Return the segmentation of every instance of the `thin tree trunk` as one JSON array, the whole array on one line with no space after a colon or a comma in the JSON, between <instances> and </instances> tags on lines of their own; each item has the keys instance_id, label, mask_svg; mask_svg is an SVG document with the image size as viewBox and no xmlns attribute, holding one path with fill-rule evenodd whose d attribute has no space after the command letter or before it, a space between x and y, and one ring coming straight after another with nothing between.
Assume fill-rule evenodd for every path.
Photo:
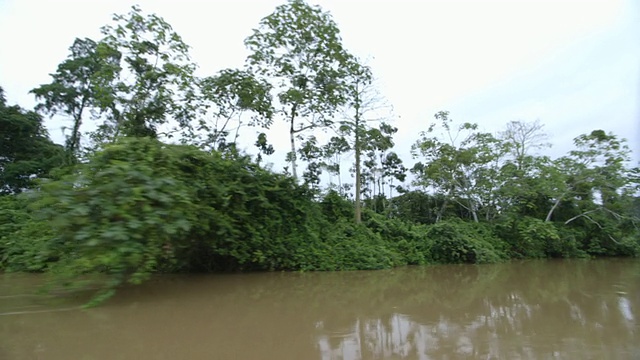
<instances>
[{"instance_id":1,"label":"thin tree trunk","mask_svg":"<svg viewBox=\"0 0 640 360\"><path fill-rule=\"evenodd\" d=\"M549 211L545 219L545 222L550 222L551 220L552 215L555 210L559 205L561 201L565 194L562 194L562 195L558 197L551 209Z\"/></svg>"},{"instance_id":2,"label":"thin tree trunk","mask_svg":"<svg viewBox=\"0 0 640 360\"><path fill-rule=\"evenodd\" d=\"M341 177L341 171L340 160L338 157L337 161L338 167L338 175L337 173L338 179L338 187L341 194L343 194L342 184Z\"/></svg>"},{"instance_id":3,"label":"thin tree trunk","mask_svg":"<svg viewBox=\"0 0 640 360\"><path fill-rule=\"evenodd\" d=\"M355 207L354 211L355 215L355 220L356 224L360 224L362 220L362 216L361 191L361 163L360 124L360 97L358 92L356 92L355 105L354 103L355 113L355 141L354 145L355 151Z\"/></svg>"},{"instance_id":4,"label":"thin tree trunk","mask_svg":"<svg viewBox=\"0 0 640 360\"><path fill-rule=\"evenodd\" d=\"M74 116L74 124L70 140L68 145L68 149L71 154L75 155L78 150L80 139L80 132L79 130L81 126L82 122L82 116L85 106L87 99L83 97L83 99L77 113Z\"/></svg>"},{"instance_id":5,"label":"thin tree trunk","mask_svg":"<svg viewBox=\"0 0 640 360\"><path fill-rule=\"evenodd\" d=\"M359 121L359 117L358 110L356 110L356 119L355 142L355 202L355 223L361 223L361 158L360 140Z\"/></svg>"},{"instance_id":6,"label":"thin tree trunk","mask_svg":"<svg viewBox=\"0 0 640 360\"><path fill-rule=\"evenodd\" d=\"M290 120L290 135L291 155L292 175L296 181L298 180L297 173L297 167L296 158L295 135L294 123L296 112L297 104L293 104L292 108Z\"/></svg>"},{"instance_id":7,"label":"thin tree trunk","mask_svg":"<svg viewBox=\"0 0 640 360\"><path fill-rule=\"evenodd\" d=\"M478 223L479 221L479 220L475 206L471 205L471 209L470 209L472 213L473 218L475 223Z\"/></svg>"},{"instance_id":8,"label":"thin tree trunk","mask_svg":"<svg viewBox=\"0 0 640 360\"><path fill-rule=\"evenodd\" d=\"M436 216L436 223L440 221L442 218L444 214L444 212L448 203L447 199L444 199L443 203L441 207Z\"/></svg>"}]
</instances>

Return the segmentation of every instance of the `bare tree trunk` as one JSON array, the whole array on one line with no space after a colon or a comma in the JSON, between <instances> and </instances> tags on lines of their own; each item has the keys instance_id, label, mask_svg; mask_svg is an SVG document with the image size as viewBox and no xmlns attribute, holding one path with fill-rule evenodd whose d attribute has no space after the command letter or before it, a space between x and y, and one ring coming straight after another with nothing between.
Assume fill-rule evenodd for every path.
<instances>
[{"instance_id":1,"label":"bare tree trunk","mask_svg":"<svg viewBox=\"0 0 640 360\"><path fill-rule=\"evenodd\" d=\"M436 216L436 223L440 221L442 218L444 214L444 212L448 203L447 199L445 198L441 207Z\"/></svg>"},{"instance_id":2,"label":"bare tree trunk","mask_svg":"<svg viewBox=\"0 0 640 360\"><path fill-rule=\"evenodd\" d=\"M343 193L342 187L341 174L341 170L340 161L339 158L337 162L338 166L338 175L337 173L338 179L338 186L340 193Z\"/></svg>"},{"instance_id":3,"label":"bare tree trunk","mask_svg":"<svg viewBox=\"0 0 640 360\"><path fill-rule=\"evenodd\" d=\"M359 115L357 107L356 110L356 119L355 142L355 203L355 223L361 223L361 181L361 149L360 142L359 119Z\"/></svg>"},{"instance_id":4,"label":"bare tree trunk","mask_svg":"<svg viewBox=\"0 0 640 360\"><path fill-rule=\"evenodd\" d=\"M354 101L355 117L354 116L355 124L355 140L354 144L355 156L355 196L354 219L356 224L362 223L361 185L361 165L360 122L360 98L359 94L356 90L355 102ZM357 90L360 84L356 80L356 88Z\"/></svg>"},{"instance_id":5,"label":"bare tree trunk","mask_svg":"<svg viewBox=\"0 0 640 360\"><path fill-rule=\"evenodd\" d=\"M552 214L559 205L561 201L565 194L562 194L562 195L558 197L551 209L549 211L545 219L545 222L547 222L551 221Z\"/></svg>"},{"instance_id":6,"label":"bare tree trunk","mask_svg":"<svg viewBox=\"0 0 640 360\"><path fill-rule=\"evenodd\" d=\"M67 149L71 154L76 155L79 146L80 140L80 129L82 122L82 115L87 101L86 97L83 97L81 104L78 110L74 115L74 124L71 136L67 145Z\"/></svg>"},{"instance_id":7,"label":"bare tree trunk","mask_svg":"<svg viewBox=\"0 0 640 360\"><path fill-rule=\"evenodd\" d=\"M479 221L479 220L476 209L474 205L471 205L471 209L470 209L472 213L473 218L475 223L478 223Z\"/></svg>"},{"instance_id":8,"label":"bare tree trunk","mask_svg":"<svg viewBox=\"0 0 640 360\"><path fill-rule=\"evenodd\" d=\"M297 106L297 104L293 104L290 119L290 134L291 156L292 174L295 180L298 181L297 170L296 154L295 139L295 133L294 124Z\"/></svg>"}]
</instances>

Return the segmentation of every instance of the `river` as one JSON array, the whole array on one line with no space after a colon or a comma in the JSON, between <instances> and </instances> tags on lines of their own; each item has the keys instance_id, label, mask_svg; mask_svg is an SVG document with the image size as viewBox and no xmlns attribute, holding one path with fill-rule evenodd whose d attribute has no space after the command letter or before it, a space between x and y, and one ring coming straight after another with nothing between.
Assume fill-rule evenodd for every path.
<instances>
[{"instance_id":1,"label":"river","mask_svg":"<svg viewBox=\"0 0 640 360\"><path fill-rule=\"evenodd\" d=\"M0 360L20 359L236 359L240 360L373 359L640 359L640 261L631 259L585 260L524 261L493 265L446 265L400 268L391 270L324 273L266 273L211 275L160 275L142 285L125 287L104 304L87 310L78 308L87 297L78 295L50 296L36 292L42 275L0 274Z\"/></svg>"}]
</instances>

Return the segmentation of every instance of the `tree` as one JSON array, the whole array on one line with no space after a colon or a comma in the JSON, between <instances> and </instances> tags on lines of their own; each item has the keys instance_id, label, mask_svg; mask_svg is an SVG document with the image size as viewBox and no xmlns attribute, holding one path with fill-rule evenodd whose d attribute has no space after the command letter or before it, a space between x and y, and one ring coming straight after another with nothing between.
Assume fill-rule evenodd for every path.
<instances>
[{"instance_id":1,"label":"tree","mask_svg":"<svg viewBox=\"0 0 640 360\"><path fill-rule=\"evenodd\" d=\"M338 182L337 186L339 192L342 196L346 196L347 188L350 184L342 184L342 169L341 165L342 159L342 155L350 151L351 147L345 138L341 136L333 136L323 148L323 153L327 162L325 162L325 167L330 176L330 187L336 186L331 178L333 175L337 175Z\"/></svg>"},{"instance_id":2,"label":"tree","mask_svg":"<svg viewBox=\"0 0 640 360\"><path fill-rule=\"evenodd\" d=\"M505 158L500 169L500 174L502 185L498 192L502 200L500 207L517 216L531 216L539 219L540 211L546 211L546 204L548 200L548 193L545 189L552 185L551 178L556 177L553 166L549 158L536 154L532 151L550 147L546 142L548 135L543 131L544 125L538 120L533 122L512 121L507 124L505 131L500 132L499 136L505 151Z\"/></svg>"},{"instance_id":3,"label":"tree","mask_svg":"<svg viewBox=\"0 0 640 360\"><path fill-rule=\"evenodd\" d=\"M281 108L280 112L289 125L289 130L291 150L288 157L294 178L298 177L297 164L296 138L308 130L331 125L333 115L338 107L345 103L348 89L345 82L347 65L351 57L343 47L338 27L329 13L324 12L317 6L312 6L301 0L291 0L285 4L277 7L273 13L260 21L260 25L244 42L251 53L247 59L248 65L253 72L270 80L275 86L275 91Z\"/></svg>"},{"instance_id":4,"label":"tree","mask_svg":"<svg viewBox=\"0 0 640 360\"><path fill-rule=\"evenodd\" d=\"M378 197L382 205L380 209L384 208L384 198L385 172L384 163L387 151L394 147L394 143L392 138L398 129L388 124L383 122L377 128L373 127L368 128L363 132L360 147L355 149L356 153L361 152L366 155L366 159L363 163L364 167L361 180L370 194L368 198Z\"/></svg>"},{"instance_id":5,"label":"tree","mask_svg":"<svg viewBox=\"0 0 640 360\"><path fill-rule=\"evenodd\" d=\"M203 78L198 82L201 101L199 108L199 115L196 129L191 129L187 137L202 148L220 148L230 141L226 138L231 132L235 132L232 143L236 142L239 135L239 130L243 125L267 127L272 123L273 117L272 98L270 94L271 86L266 81L256 79L250 72L233 69L225 69L212 76ZM247 122L243 122L242 115L246 112L250 112L252 118Z\"/></svg>"},{"instance_id":6,"label":"tree","mask_svg":"<svg viewBox=\"0 0 640 360\"><path fill-rule=\"evenodd\" d=\"M497 185L493 179L489 180L486 176L495 174L495 171L488 172L486 167L502 155L498 140L490 134L477 132L478 125L470 123L461 124L454 130L452 126L452 120L448 118L449 113L444 110L434 115L436 119L441 121L444 141L433 135L437 124L432 124L427 131L421 132L420 138L412 147L413 157L421 157L425 160L416 164L412 170L416 175L415 185L422 186L425 190L430 189L434 190L436 194L443 195L445 199L437 219L440 220L449 202L454 202L466 209L475 222L479 222L479 209L487 203L487 197ZM459 140L461 135L465 136Z\"/></svg>"},{"instance_id":7,"label":"tree","mask_svg":"<svg viewBox=\"0 0 640 360\"><path fill-rule=\"evenodd\" d=\"M540 149L551 146L546 142L548 135L543 131L544 125L538 120L532 122L512 121L507 124L506 129L498 135L507 145L512 158L516 165L518 170L523 170L525 160L532 149Z\"/></svg>"},{"instance_id":8,"label":"tree","mask_svg":"<svg viewBox=\"0 0 640 360\"><path fill-rule=\"evenodd\" d=\"M34 186L36 179L45 176L53 169L61 165L64 159L64 148L54 143L49 139L48 134L42 123L42 117L33 111L26 111L17 106L7 106L3 90L0 86L0 128L2 132L0 136L0 194L4 195L8 194L19 193Z\"/></svg>"},{"instance_id":9,"label":"tree","mask_svg":"<svg viewBox=\"0 0 640 360\"><path fill-rule=\"evenodd\" d=\"M114 25L104 26L101 30L103 38L96 42L90 39L76 39L71 49L70 57L59 65L51 83L40 86L32 91L42 102L37 108L51 115L59 113L70 116L75 121L66 148L75 153L79 147L82 123L87 112L91 112L94 119L101 119L96 131L90 134L96 146L106 142L111 142L120 136L159 136L159 127L173 119L177 121L180 127L185 127L193 117L195 96L193 72L196 66L189 60L188 47L168 23L156 15L144 15L139 7L134 6L127 15L113 15Z\"/></svg>"},{"instance_id":10,"label":"tree","mask_svg":"<svg viewBox=\"0 0 640 360\"><path fill-rule=\"evenodd\" d=\"M554 201L548 212L545 220L550 221L555 211L563 201L576 201L580 210L577 215L565 221L568 223L580 217L590 218L585 215L594 211L602 211L616 213L616 205L624 199L629 199L635 194L637 185L634 175L634 170L627 168L626 164L630 161L629 150L624 139L620 139L611 133L607 134L602 130L595 130L590 133L578 136L574 140L577 149L571 151L569 155L555 161L555 168L564 170L556 174L557 183L551 196Z\"/></svg>"},{"instance_id":11,"label":"tree","mask_svg":"<svg viewBox=\"0 0 640 360\"><path fill-rule=\"evenodd\" d=\"M134 6L127 15L114 15L113 19L116 24L104 26L101 30L104 36L101 42L107 48L121 55L117 75L112 87L113 93L103 99L103 106L110 110L110 124L99 129L98 138L114 139L120 135L157 137L159 127L171 118L177 120L179 124L184 126L193 118L193 110L190 106L189 100L193 92L192 86L194 82L193 73L195 66L191 61L188 53L189 47L164 19L154 14L145 16L139 7Z\"/></svg>"},{"instance_id":12,"label":"tree","mask_svg":"<svg viewBox=\"0 0 640 360\"><path fill-rule=\"evenodd\" d=\"M327 166L322 159L324 156L323 147L319 146L317 138L312 135L306 140L298 151L300 159L307 162L307 169L303 172L303 176L304 183L314 190L319 190L320 178L323 168Z\"/></svg>"},{"instance_id":13,"label":"tree","mask_svg":"<svg viewBox=\"0 0 640 360\"><path fill-rule=\"evenodd\" d=\"M381 163L384 177L390 178L389 185L389 198L392 199L393 195L392 189L396 187L393 183L393 179L403 182L406 178L406 174L407 168L403 164L402 159L394 152L390 152L384 156Z\"/></svg>"},{"instance_id":14,"label":"tree","mask_svg":"<svg viewBox=\"0 0 640 360\"><path fill-rule=\"evenodd\" d=\"M350 92L351 106L353 110L353 118L342 122L340 129L343 135L353 134L353 147L355 154L355 223L361 223L361 200L362 173L361 166L362 142L366 129L364 125L365 120L363 119L364 111L369 107L362 103L366 100L363 97L366 85L371 83L370 69L360 66L355 62L354 69L351 73L352 77L349 88Z\"/></svg>"},{"instance_id":15,"label":"tree","mask_svg":"<svg viewBox=\"0 0 640 360\"><path fill-rule=\"evenodd\" d=\"M90 39L76 39L70 49L71 53L67 59L58 65L57 71L50 75L53 79L51 83L41 85L31 91L41 103L36 107L37 110L49 115L63 114L71 117L73 124L71 128L71 132L67 137L66 148L70 155L75 156L79 155L81 143L81 127L87 112L93 112L91 117L97 119L103 111L98 97L111 93L111 84L114 79L120 58L120 54L97 43Z\"/></svg>"},{"instance_id":16,"label":"tree","mask_svg":"<svg viewBox=\"0 0 640 360\"><path fill-rule=\"evenodd\" d=\"M336 144L342 144L339 148L342 152L353 151L354 155L353 169L355 178L355 223L361 222L362 195L363 191L362 187L364 180L363 171L363 154L369 157L364 163L370 168L368 174L372 181L376 181L376 172L382 176L386 175L383 170L384 153L393 147L392 135L398 130L382 121L391 119L391 107L376 89L371 69L355 57L350 62L347 75L347 102L343 106L342 113L343 119L338 123L337 136L332 141ZM374 122L379 124L378 128L373 127ZM376 151L379 151L378 155L376 159Z\"/></svg>"}]
</instances>

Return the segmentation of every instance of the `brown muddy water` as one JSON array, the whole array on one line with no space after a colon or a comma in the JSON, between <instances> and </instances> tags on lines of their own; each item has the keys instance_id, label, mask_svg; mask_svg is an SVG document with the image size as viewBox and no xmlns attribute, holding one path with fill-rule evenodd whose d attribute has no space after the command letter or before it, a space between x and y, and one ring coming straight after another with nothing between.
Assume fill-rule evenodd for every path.
<instances>
[{"instance_id":1,"label":"brown muddy water","mask_svg":"<svg viewBox=\"0 0 640 360\"><path fill-rule=\"evenodd\" d=\"M38 295L36 290L43 277L35 275L0 275L0 359L249 359L346 359L640 359L640 261L615 259L586 261L531 261L479 266L463 265L412 267L381 271L326 273L261 273L257 274L157 276L145 284L120 290L116 296L100 307L84 310L78 308L84 299L71 296L57 297Z\"/></svg>"}]
</instances>

